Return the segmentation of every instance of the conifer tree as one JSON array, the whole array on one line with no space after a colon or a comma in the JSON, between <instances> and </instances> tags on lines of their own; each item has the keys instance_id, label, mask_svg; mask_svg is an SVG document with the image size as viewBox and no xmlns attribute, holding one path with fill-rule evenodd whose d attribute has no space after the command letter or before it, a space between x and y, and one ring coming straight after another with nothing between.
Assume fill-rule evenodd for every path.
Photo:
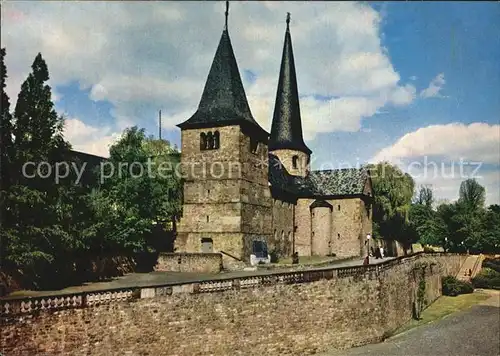
<instances>
[{"instance_id":1,"label":"conifer tree","mask_svg":"<svg viewBox=\"0 0 500 356\"><path fill-rule=\"evenodd\" d=\"M3 265L5 254L6 236L4 233L6 226L6 222L10 220L7 216L8 212L6 208L9 188L11 179L10 180L11 164L13 151L12 142L12 117L10 113L10 105L9 98L5 92L6 86L7 72L5 62L6 51L5 48L0 48L0 86L1 90L0 125L0 266Z\"/></svg>"}]
</instances>

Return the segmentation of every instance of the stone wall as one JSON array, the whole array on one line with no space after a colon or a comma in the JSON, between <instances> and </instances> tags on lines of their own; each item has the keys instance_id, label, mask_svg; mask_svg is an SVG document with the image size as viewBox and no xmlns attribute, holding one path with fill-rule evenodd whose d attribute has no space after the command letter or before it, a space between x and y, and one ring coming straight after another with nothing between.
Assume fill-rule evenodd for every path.
<instances>
[{"instance_id":1,"label":"stone wall","mask_svg":"<svg viewBox=\"0 0 500 356\"><path fill-rule=\"evenodd\" d=\"M250 138L238 125L208 129L200 129L182 130L182 151L181 160L184 179L184 194L183 215L177 229L178 233L175 243L176 252L201 252L201 238L209 238L213 240L213 250L227 252L245 261L249 260L250 253L248 240L250 236L256 236L260 239L269 240L272 234L272 201L268 183L268 166L261 163L267 162L268 151L266 143L261 140L256 151L252 152ZM200 133L219 131L221 147L211 150L200 150ZM232 263L224 256L225 262Z\"/></svg>"},{"instance_id":2,"label":"stone wall","mask_svg":"<svg viewBox=\"0 0 500 356\"><path fill-rule=\"evenodd\" d=\"M381 340L411 319L413 306L420 281L425 280L425 297L422 302L424 307L440 295L440 277L449 273L457 273L464 256L421 254L384 263L378 266L302 271L251 276L232 280L208 281L168 287L143 288L137 293L131 291L124 294L130 301L108 303L114 296L102 299L96 306L96 296L92 296L92 303L82 302L86 307L56 311L41 311L28 317L3 315L0 342L0 352L10 355L63 354L110 355L121 354L142 355L151 354L174 355L304 355L325 351L330 348L342 349Z\"/></svg>"},{"instance_id":3,"label":"stone wall","mask_svg":"<svg viewBox=\"0 0 500 356\"><path fill-rule=\"evenodd\" d=\"M295 208L295 225L297 228L295 234L295 245L299 255L308 256L312 254L319 254L320 251L324 251L324 256L328 253L333 253L339 257L347 257L360 256L366 253L366 248L364 245L364 239L367 233L372 231L371 211L366 209L365 202L359 198L345 198L341 199L330 199L326 201L334 207L331 213L331 226L329 227L318 220L312 221L310 206L314 201L314 199L299 199ZM319 251L313 251L311 244L313 231L316 235L316 230L321 231L322 236L326 234L325 229L330 229L331 233L330 238L322 237L323 241L318 241L318 237L315 237Z\"/></svg>"},{"instance_id":4,"label":"stone wall","mask_svg":"<svg viewBox=\"0 0 500 356\"><path fill-rule=\"evenodd\" d=\"M294 205L291 203L278 200L274 200L273 204L272 217L273 236L270 241L269 248L271 252L274 248L280 251L282 257L289 256L293 253L294 218Z\"/></svg>"},{"instance_id":5,"label":"stone wall","mask_svg":"<svg viewBox=\"0 0 500 356\"><path fill-rule=\"evenodd\" d=\"M217 273L221 272L222 262L222 255L219 253L160 253L158 257L157 263L154 268L155 271L188 272Z\"/></svg>"},{"instance_id":6,"label":"stone wall","mask_svg":"<svg viewBox=\"0 0 500 356\"><path fill-rule=\"evenodd\" d=\"M309 165L310 156L306 153L294 150L286 149L279 149L271 152L273 154L278 157L280 161L283 165L286 170L292 175L305 177L310 170L310 163ZM297 156L297 164L296 168L293 167L293 156Z\"/></svg>"}]
</instances>

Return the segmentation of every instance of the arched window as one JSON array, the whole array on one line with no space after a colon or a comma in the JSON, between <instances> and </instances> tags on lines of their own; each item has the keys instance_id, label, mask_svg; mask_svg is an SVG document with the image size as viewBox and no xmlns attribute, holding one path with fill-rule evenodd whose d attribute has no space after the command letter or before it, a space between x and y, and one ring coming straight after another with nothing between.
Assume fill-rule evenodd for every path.
<instances>
[{"instance_id":1,"label":"arched window","mask_svg":"<svg viewBox=\"0 0 500 356\"><path fill-rule=\"evenodd\" d=\"M338 206L338 211L342 210L341 209L341 206L339 204Z\"/></svg>"},{"instance_id":2,"label":"arched window","mask_svg":"<svg viewBox=\"0 0 500 356\"><path fill-rule=\"evenodd\" d=\"M209 132L207 135L207 144L206 148L209 149L213 149L214 147L214 138L212 132Z\"/></svg>"},{"instance_id":3,"label":"arched window","mask_svg":"<svg viewBox=\"0 0 500 356\"><path fill-rule=\"evenodd\" d=\"M217 149L220 147L220 135L219 131L215 131L214 136L214 147L212 148Z\"/></svg>"},{"instance_id":4,"label":"arched window","mask_svg":"<svg viewBox=\"0 0 500 356\"><path fill-rule=\"evenodd\" d=\"M200 133L200 150L205 150L206 148L207 141L206 136L206 134L204 133Z\"/></svg>"},{"instance_id":5,"label":"arched window","mask_svg":"<svg viewBox=\"0 0 500 356\"><path fill-rule=\"evenodd\" d=\"M298 161L299 157L295 155L295 156L292 157L292 164L294 169L297 169L298 165Z\"/></svg>"}]
</instances>

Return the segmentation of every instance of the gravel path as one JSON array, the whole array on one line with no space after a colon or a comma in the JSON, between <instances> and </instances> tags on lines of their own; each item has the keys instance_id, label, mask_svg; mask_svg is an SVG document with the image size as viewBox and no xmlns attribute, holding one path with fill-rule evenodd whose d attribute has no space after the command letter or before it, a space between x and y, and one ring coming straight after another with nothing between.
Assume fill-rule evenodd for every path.
<instances>
[{"instance_id":1,"label":"gravel path","mask_svg":"<svg viewBox=\"0 0 500 356\"><path fill-rule=\"evenodd\" d=\"M492 291L492 297L483 302L468 309L451 315L433 323L412 329L405 333L398 335L379 344L368 345L347 350L335 351L326 354L322 356L346 356L367 355L390 356L487 356L500 356L500 293Z\"/></svg>"}]
</instances>

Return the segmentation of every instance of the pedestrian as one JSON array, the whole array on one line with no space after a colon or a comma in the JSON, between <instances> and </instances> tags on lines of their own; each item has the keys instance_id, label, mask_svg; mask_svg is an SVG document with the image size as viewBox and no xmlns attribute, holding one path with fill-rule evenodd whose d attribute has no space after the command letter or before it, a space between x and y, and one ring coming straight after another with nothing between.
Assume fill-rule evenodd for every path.
<instances>
[{"instance_id":1,"label":"pedestrian","mask_svg":"<svg viewBox=\"0 0 500 356\"><path fill-rule=\"evenodd\" d=\"M369 264L369 256L367 255L364 260L363 263L364 267L365 266Z\"/></svg>"},{"instance_id":2,"label":"pedestrian","mask_svg":"<svg viewBox=\"0 0 500 356\"><path fill-rule=\"evenodd\" d=\"M383 260L384 257L384 249L381 245L379 249L380 251L380 255Z\"/></svg>"}]
</instances>

